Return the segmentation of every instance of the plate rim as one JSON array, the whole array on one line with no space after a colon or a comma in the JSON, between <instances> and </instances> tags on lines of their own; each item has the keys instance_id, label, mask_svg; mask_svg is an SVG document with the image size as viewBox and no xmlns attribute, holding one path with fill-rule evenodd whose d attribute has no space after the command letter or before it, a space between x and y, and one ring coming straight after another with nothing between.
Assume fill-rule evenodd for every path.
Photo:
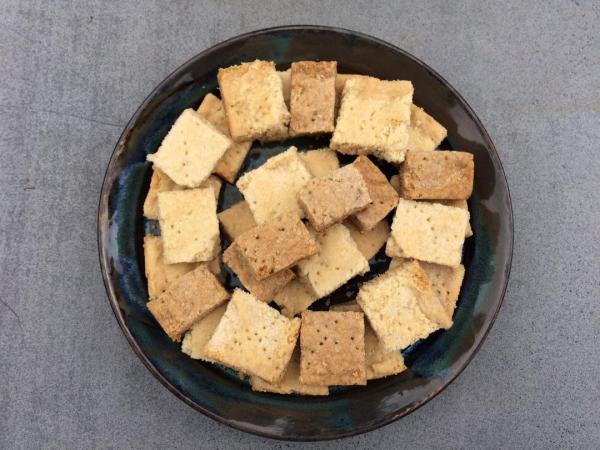
<instances>
[{"instance_id":1,"label":"plate rim","mask_svg":"<svg viewBox=\"0 0 600 450\"><path fill-rule=\"evenodd\" d=\"M505 172L495 146L482 122L465 99L450 83L435 70L414 55L384 40L368 34L340 27L317 25L283 25L251 31L232 37L207 48L191 57L172 71L152 89L131 117L125 126L112 152L105 171L100 192L97 215L97 242L100 267L107 298L117 322L133 351L155 378L173 394L189 406L218 422L238 430L258 436L277 440L292 441L321 441L345 438L369 432L387 425L415 411L438 395L451 384L466 368L478 352L492 329L505 297L511 270L514 247L514 216L510 191ZM506 205L508 209L507 221L509 234L506 264L497 270L503 270L503 281L498 303L487 328L480 337L479 342L458 369L455 374L429 395L401 411L390 414L377 423L326 436L313 437L309 436L287 436L271 433L249 426L245 423L236 422L214 413L194 401L174 386L146 356L126 325L109 274L110 263L106 249L106 231L101 219L108 209L109 183L109 170L132 128L151 99L177 74L200 58L220 48L225 47L234 42L273 32L302 30L325 31L362 38L392 49L420 65L437 79L454 95L458 98L482 135L487 147L491 150L490 155L494 166L502 176L506 189Z\"/></svg>"}]
</instances>

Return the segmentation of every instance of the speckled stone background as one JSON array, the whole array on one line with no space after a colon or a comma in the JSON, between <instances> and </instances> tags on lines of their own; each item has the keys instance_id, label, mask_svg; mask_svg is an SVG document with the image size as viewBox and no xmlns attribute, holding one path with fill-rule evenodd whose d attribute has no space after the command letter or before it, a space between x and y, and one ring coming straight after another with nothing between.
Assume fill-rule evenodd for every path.
<instances>
[{"instance_id":1,"label":"speckled stone background","mask_svg":"<svg viewBox=\"0 0 600 450\"><path fill-rule=\"evenodd\" d=\"M285 448L600 448L600 3L596 1L390 1L379 2L233 1L1 1L0 13L0 448ZM155 380L133 353L119 329L106 300L98 264L96 240L96 206L104 170L122 128L151 89L177 66L203 49L235 35L260 28L291 23L328 24L369 33L400 46L430 64L463 94L490 132L504 164L513 198L516 230L514 264L504 306L484 346L469 367L446 391L415 413L378 431L337 442L296 444L269 441L226 428L187 407Z\"/></svg>"}]
</instances>

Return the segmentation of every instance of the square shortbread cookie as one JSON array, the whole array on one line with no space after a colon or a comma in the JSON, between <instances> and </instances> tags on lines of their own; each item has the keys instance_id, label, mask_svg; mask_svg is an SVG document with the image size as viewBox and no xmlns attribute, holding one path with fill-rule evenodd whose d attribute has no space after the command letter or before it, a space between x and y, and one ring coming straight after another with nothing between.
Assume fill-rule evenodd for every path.
<instances>
[{"instance_id":1,"label":"square shortbread cookie","mask_svg":"<svg viewBox=\"0 0 600 450\"><path fill-rule=\"evenodd\" d=\"M407 347L418 340L426 337L433 332L440 328L439 324L431 319L422 311L421 306L426 296L430 294L430 284L424 271L416 260L387 271L382 275L362 285L357 297L357 301L363 310L383 347L387 351L396 351Z\"/></svg>"},{"instance_id":2,"label":"square shortbread cookie","mask_svg":"<svg viewBox=\"0 0 600 450\"><path fill-rule=\"evenodd\" d=\"M148 291L150 299L154 299L164 292L170 285L183 275L197 267L198 263L165 264L163 254L163 245L160 236L145 235L144 238L144 250L145 272L148 282Z\"/></svg>"},{"instance_id":3,"label":"square shortbread cookie","mask_svg":"<svg viewBox=\"0 0 600 450\"><path fill-rule=\"evenodd\" d=\"M286 369L285 373L281 381L274 383L270 383L258 377L251 377L250 382L251 386L254 391L284 394L317 395L329 395L329 389L325 386L309 385L301 383L299 379L300 371L300 358L299 351L295 350Z\"/></svg>"},{"instance_id":4,"label":"square shortbread cookie","mask_svg":"<svg viewBox=\"0 0 600 450\"><path fill-rule=\"evenodd\" d=\"M399 197L395 189L391 186L386 177L379 169L367 156L360 155L352 164L361 174L367 186L372 203L365 208L354 215L354 220L362 231L369 231L384 219L387 215L397 204Z\"/></svg>"},{"instance_id":5,"label":"square shortbread cookie","mask_svg":"<svg viewBox=\"0 0 600 450\"><path fill-rule=\"evenodd\" d=\"M340 168L338 157L335 152L328 148L321 149L317 149L299 153L300 157L305 164L308 170L313 177L323 177Z\"/></svg>"},{"instance_id":6,"label":"square shortbread cookie","mask_svg":"<svg viewBox=\"0 0 600 450\"><path fill-rule=\"evenodd\" d=\"M408 131L410 120L410 105L412 104L413 88L411 81L387 81L369 77L352 77L346 81L343 91L341 104L336 126L330 144L332 149L349 154L373 154L390 162L399 163L403 161L408 142Z\"/></svg>"},{"instance_id":7,"label":"square shortbread cookie","mask_svg":"<svg viewBox=\"0 0 600 450\"><path fill-rule=\"evenodd\" d=\"M147 307L168 335L174 341L179 341L182 334L190 328L193 324L229 298L229 294L204 264L177 279L163 294L147 303Z\"/></svg>"},{"instance_id":8,"label":"square shortbread cookie","mask_svg":"<svg viewBox=\"0 0 600 450\"><path fill-rule=\"evenodd\" d=\"M469 212L462 209L438 204L400 199L391 229L391 235L400 252L399 256L418 259L429 262L456 267L460 264L464 240L469 218Z\"/></svg>"},{"instance_id":9,"label":"square shortbread cookie","mask_svg":"<svg viewBox=\"0 0 600 450\"><path fill-rule=\"evenodd\" d=\"M317 300L317 296L312 290L306 281L296 278L290 282L275 294L273 299L277 305L281 308L281 312L286 316L291 318L309 308L311 304Z\"/></svg>"},{"instance_id":10,"label":"square shortbread cookie","mask_svg":"<svg viewBox=\"0 0 600 450\"><path fill-rule=\"evenodd\" d=\"M400 194L403 198L419 200L445 200L466 199L471 196L473 189L474 167L474 159L472 154L464 152L452 151L419 152L415 151L409 151L406 156L406 160L400 169Z\"/></svg>"},{"instance_id":11,"label":"square shortbread cookie","mask_svg":"<svg viewBox=\"0 0 600 450\"><path fill-rule=\"evenodd\" d=\"M355 276L366 273L369 269L368 262L359 250L350 233L346 227L340 224L336 224L317 236L320 249L319 253L298 263L298 273L307 281L318 298L326 296Z\"/></svg>"},{"instance_id":12,"label":"square shortbread cookie","mask_svg":"<svg viewBox=\"0 0 600 450\"><path fill-rule=\"evenodd\" d=\"M236 288L233 294L225 313L204 350L205 356L222 364L261 378L271 383L280 381L290 360L297 341L300 325L300 319L290 320L266 304L258 300L252 295Z\"/></svg>"},{"instance_id":13,"label":"square shortbread cookie","mask_svg":"<svg viewBox=\"0 0 600 450\"><path fill-rule=\"evenodd\" d=\"M288 213L277 217L267 223L258 225L239 236L235 241L241 254L245 259L257 279L261 280L292 266L300 260L316 254L319 250L319 246L304 224L295 213Z\"/></svg>"},{"instance_id":14,"label":"square shortbread cookie","mask_svg":"<svg viewBox=\"0 0 600 450\"><path fill-rule=\"evenodd\" d=\"M235 240L238 236L256 226L256 223L249 207L246 201L241 201L222 211L217 216L225 232L231 240Z\"/></svg>"},{"instance_id":15,"label":"square shortbread cookie","mask_svg":"<svg viewBox=\"0 0 600 450\"><path fill-rule=\"evenodd\" d=\"M440 203L447 206L451 206L460 208L468 211L468 205L466 200L440 200L435 203ZM400 175L393 175L390 179L390 183L400 195ZM467 238L473 235L472 227L471 227L470 222L467 226L465 235Z\"/></svg>"},{"instance_id":16,"label":"square shortbread cookie","mask_svg":"<svg viewBox=\"0 0 600 450\"><path fill-rule=\"evenodd\" d=\"M311 178L310 173L299 156L296 147L290 147L288 150L269 159L261 166L244 174L237 182L237 186L244 196L253 214L255 221L260 224L268 221L286 212L295 212L302 217L302 211L298 203L297 197L300 190Z\"/></svg>"},{"instance_id":17,"label":"square shortbread cookie","mask_svg":"<svg viewBox=\"0 0 600 450\"><path fill-rule=\"evenodd\" d=\"M217 163L214 169L215 173L227 181L233 183L252 145L252 141L242 141L233 143ZM209 93L204 98L197 111L201 115L209 122L215 126L220 132L229 137L230 137L229 128L223 106L221 100Z\"/></svg>"},{"instance_id":18,"label":"square shortbread cookie","mask_svg":"<svg viewBox=\"0 0 600 450\"><path fill-rule=\"evenodd\" d=\"M257 298L262 301L269 302L273 299L276 294L296 276L291 269L286 269L272 275L262 280L257 279L248 265L246 259L242 256L236 243L234 241L223 254L223 260L233 271L237 276L242 284Z\"/></svg>"},{"instance_id":19,"label":"square shortbread cookie","mask_svg":"<svg viewBox=\"0 0 600 450\"><path fill-rule=\"evenodd\" d=\"M278 76L273 62L255 60L256 61L219 69L217 76L222 99L228 121L229 129L233 140L237 142L258 139L262 141L280 139L288 135L288 127L290 116L284 100L281 78Z\"/></svg>"},{"instance_id":20,"label":"square shortbread cookie","mask_svg":"<svg viewBox=\"0 0 600 450\"><path fill-rule=\"evenodd\" d=\"M368 188L359 170L354 165L347 165L335 171L324 177L314 178L307 182L298 194L298 201L313 227L318 231L322 231L334 224L342 221L347 217L367 207L371 202Z\"/></svg>"},{"instance_id":21,"label":"square shortbread cookie","mask_svg":"<svg viewBox=\"0 0 600 450\"><path fill-rule=\"evenodd\" d=\"M427 275L430 281L433 293L438 298L451 318L456 307L465 273L465 269L462 264L455 268L431 263L420 262L421 266ZM391 270L401 264L404 264L407 260L403 258L393 258L389 267Z\"/></svg>"},{"instance_id":22,"label":"square shortbread cookie","mask_svg":"<svg viewBox=\"0 0 600 450\"><path fill-rule=\"evenodd\" d=\"M231 140L220 132L193 109L186 109L178 118L162 142L157 152L146 156L148 160L161 170L178 185L194 188L199 186L203 181L207 179L220 159L232 144Z\"/></svg>"},{"instance_id":23,"label":"square shortbread cookie","mask_svg":"<svg viewBox=\"0 0 600 450\"><path fill-rule=\"evenodd\" d=\"M432 117L421 108L413 104L411 107L411 117L408 135L408 150L423 151L434 151L447 136L447 130Z\"/></svg>"},{"instance_id":24,"label":"square shortbread cookie","mask_svg":"<svg viewBox=\"0 0 600 450\"><path fill-rule=\"evenodd\" d=\"M225 312L227 305L223 304L210 312L198 321L188 330L183 339L182 344L182 351L194 359L198 359L207 361L204 351L206 345L212 336L217 326Z\"/></svg>"},{"instance_id":25,"label":"square shortbread cookie","mask_svg":"<svg viewBox=\"0 0 600 450\"><path fill-rule=\"evenodd\" d=\"M398 351L387 351L381 344L375 333L367 321L365 325L365 343L366 365L367 380L376 379L394 375L406 370L402 354ZM332 305L330 311L349 311L362 312L362 308L354 301Z\"/></svg>"},{"instance_id":26,"label":"square shortbread cookie","mask_svg":"<svg viewBox=\"0 0 600 450\"><path fill-rule=\"evenodd\" d=\"M304 311L302 315L302 323L300 335L301 358L300 369L300 382L304 383L324 386L337 385L366 385L366 375L364 337L364 315L358 312Z\"/></svg>"},{"instance_id":27,"label":"square shortbread cookie","mask_svg":"<svg viewBox=\"0 0 600 450\"><path fill-rule=\"evenodd\" d=\"M165 260L168 264L183 262L191 262L210 261L215 255L215 249L219 240L219 230L214 192L212 188L162 192L158 194L159 220L163 241Z\"/></svg>"},{"instance_id":28,"label":"square shortbread cookie","mask_svg":"<svg viewBox=\"0 0 600 450\"><path fill-rule=\"evenodd\" d=\"M389 236L390 232L390 227L387 221L383 220L370 230L363 233L349 220L343 223L348 229L359 250L368 261L383 247Z\"/></svg>"},{"instance_id":29,"label":"square shortbread cookie","mask_svg":"<svg viewBox=\"0 0 600 450\"><path fill-rule=\"evenodd\" d=\"M291 87L290 110L291 115L290 126L290 135L307 135L333 132L335 121L335 84L337 65L335 61L301 61L291 63Z\"/></svg>"}]
</instances>

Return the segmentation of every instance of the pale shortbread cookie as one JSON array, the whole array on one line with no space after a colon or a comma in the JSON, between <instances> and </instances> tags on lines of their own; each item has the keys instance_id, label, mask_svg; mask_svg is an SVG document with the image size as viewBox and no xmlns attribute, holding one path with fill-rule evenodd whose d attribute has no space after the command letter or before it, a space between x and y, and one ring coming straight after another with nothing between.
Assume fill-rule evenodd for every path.
<instances>
[{"instance_id":1,"label":"pale shortbread cookie","mask_svg":"<svg viewBox=\"0 0 600 450\"><path fill-rule=\"evenodd\" d=\"M333 132L335 119L335 84L337 65L335 61L300 61L291 63L291 88L290 109L291 117L289 131L293 136L329 133Z\"/></svg>"},{"instance_id":2,"label":"pale shortbread cookie","mask_svg":"<svg viewBox=\"0 0 600 450\"><path fill-rule=\"evenodd\" d=\"M365 324L365 343L366 365L367 380L382 378L400 373L406 369L403 357L400 351L388 351L384 349L372 328L367 321ZM331 306L330 310L335 311L349 311L362 312L362 308L354 301L344 303Z\"/></svg>"},{"instance_id":3,"label":"pale shortbread cookie","mask_svg":"<svg viewBox=\"0 0 600 450\"><path fill-rule=\"evenodd\" d=\"M268 221L286 212L295 212L301 217L303 213L297 201L298 191L312 178L310 173L299 156L296 147L290 147L288 150L269 159L260 167L246 173L235 183L244 196L253 214L255 221L260 224Z\"/></svg>"},{"instance_id":4,"label":"pale shortbread cookie","mask_svg":"<svg viewBox=\"0 0 600 450\"><path fill-rule=\"evenodd\" d=\"M290 105L291 85L291 68L284 71L277 71L277 74L280 78L282 85L282 90L285 103L289 110Z\"/></svg>"},{"instance_id":5,"label":"pale shortbread cookie","mask_svg":"<svg viewBox=\"0 0 600 450\"><path fill-rule=\"evenodd\" d=\"M230 183L233 183L252 145L252 141L244 141L233 143L217 163L214 169L215 173ZM209 93L205 97L202 102L197 111L225 135L230 137L229 128L224 109L221 100Z\"/></svg>"},{"instance_id":6,"label":"pale shortbread cookie","mask_svg":"<svg viewBox=\"0 0 600 450\"><path fill-rule=\"evenodd\" d=\"M454 314L465 272L465 268L462 264L455 268L431 263L421 262L421 266L426 273L431 284L432 291L439 299L450 317ZM389 267L391 270L401 264L404 264L407 260L403 258L393 258Z\"/></svg>"},{"instance_id":7,"label":"pale shortbread cookie","mask_svg":"<svg viewBox=\"0 0 600 450\"><path fill-rule=\"evenodd\" d=\"M235 243L251 269L255 277L261 280L294 265L299 261L315 254L319 251L319 246L305 225L295 213L286 213L251 229L236 238Z\"/></svg>"},{"instance_id":8,"label":"pale shortbread cookie","mask_svg":"<svg viewBox=\"0 0 600 450\"><path fill-rule=\"evenodd\" d=\"M321 149L309 150L304 152L300 152L299 155L302 160L313 177L323 177L340 168L338 157L335 152L328 148Z\"/></svg>"},{"instance_id":9,"label":"pale shortbread cookie","mask_svg":"<svg viewBox=\"0 0 600 450\"><path fill-rule=\"evenodd\" d=\"M364 232L370 230L383 220L392 209L396 206L399 197L395 189L391 186L386 177L374 163L366 156L360 155L352 164L361 174L366 184L372 203L362 210L356 213L353 218L360 230Z\"/></svg>"},{"instance_id":10,"label":"pale shortbread cookie","mask_svg":"<svg viewBox=\"0 0 600 450\"><path fill-rule=\"evenodd\" d=\"M421 108L413 104L411 107L411 117L408 135L408 150L427 151L434 151L447 136L447 130L432 117Z\"/></svg>"},{"instance_id":11,"label":"pale shortbread cookie","mask_svg":"<svg viewBox=\"0 0 600 450\"><path fill-rule=\"evenodd\" d=\"M273 62L255 60L256 61L219 69L217 76L222 99L228 121L229 130L234 141L250 141L256 139L263 141L280 139L287 136L290 116L284 100L281 78L278 76Z\"/></svg>"},{"instance_id":12,"label":"pale shortbread cookie","mask_svg":"<svg viewBox=\"0 0 600 450\"><path fill-rule=\"evenodd\" d=\"M271 383L281 381L297 341L300 325L300 319L290 320L266 304L258 300L252 295L236 288L233 294L225 312L213 335L205 347L204 351L205 357L248 374L259 377Z\"/></svg>"},{"instance_id":13,"label":"pale shortbread cookie","mask_svg":"<svg viewBox=\"0 0 600 450\"><path fill-rule=\"evenodd\" d=\"M472 153L453 151L415 151L411 150L407 152L406 159L400 170L400 195L404 198L418 200L448 200L467 199L472 195L474 176L474 158Z\"/></svg>"},{"instance_id":14,"label":"pale shortbread cookie","mask_svg":"<svg viewBox=\"0 0 600 450\"><path fill-rule=\"evenodd\" d=\"M298 201L313 227L318 231L322 231L334 224L342 221L353 214L366 208L371 202L368 188L359 170L354 165L347 165L323 177L310 179L298 193Z\"/></svg>"},{"instance_id":15,"label":"pale shortbread cookie","mask_svg":"<svg viewBox=\"0 0 600 450\"><path fill-rule=\"evenodd\" d=\"M185 274L197 267L198 263L165 264L163 254L163 245L160 236L145 235L144 238L144 248L145 274L147 278L149 298L152 299L157 297L165 291L169 285Z\"/></svg>"},{"instance_id":16,"label":"pale shortbread cookie","mask_svg":"<svg viewBox=\"0 0 600 450\"><path fill-rule=\"evenodd\" d=\"M370 230L364 233L359 230L351 221L347 220L344 224L348 229L359 250L368 261L385 245L390 233L390 227L387 221L383 220Z\"/></svg>"},{"instance_id":17,"label":"pale shortbread cookie","mask_svg":"<svg viewBox=\"0 0 600 450\"><path fill-rule=\"evenodd\" d=\"M379 340L385 351L396 351L406 348L418 340L426 337L433 332L440 328L439 324L428 317L421 309L421 304L426 296L430 294L430 285L426 274L416 260L387 271L382 275L362 285L357 297L357 301L366 315Z\"/></svg>"},{"instance_id":18,"label":"pale shortbread cookie","mask_svg":"<svg viewBox=\"0 0 600 450\"><path fill-rule=\"evenodd\" d=\"M158 297L147 303L147 307L170 338L174 341L180 341L182 334L189 329L192 325L229 298L229 293L222 287L217 279L204 264L180 277L172 284Z\"/></svg>"},{"instance_id":19,"label":"pale shortbread cookie","mask_svg":"<svg viewBox=\"0 0 600 450\"><path fill-rule=\"evenodd\" d=\"M309 385L301 383L299 379L300 371L300 358L299 351L297 350L293 353L282 380L276 383L270 383L258 377L251 377L250 382L253 391L283 394L318 395L329 395L329 389L325 386Z\"/></svg>"},{"instance_id":20,"label":"pale shortbread cookie","mask_svg":"<svg viewBox=\"0 0 600 450\"><path fill-rule=\"evenodd\" d=\"M256 223L249 207L246 201L241 201L217 214L218 218L225 232L231 240L233 240L243 233L256 226Z\"/></svg>"},{"instance_id":21,"label":"pale shortbread cookie","mask_svg":"<svg viewBox=\"0 0 600 450\"><path fill-rule=\"evenodd\" d=\"M210 261L215 255L215 249L219 240L219 230L214 192L211 188L177 191L166 191L158 194L159 220L164 248L165 261L169 264L183 262L193 262Z\"/></svg>"},{"instance_id":22,"label":"pale shortbread cookie","mask_svg":"<svg viewBox=\"0 0 600 450\"><path fill-rule=\"evenodd\" d=\"M390 162L399 163L403 161L408 142L408 129L410 121L410 105L412 104L413 88L411 81L387 81L369 77L352 77L346 81L343 91L341 104L336 126L330 144L332 149L349 154L372 154Z\"/></svg>"},{"instance_id":23,"label":"pale shortbread cookie","mask_svg":"<svg viewBox=\"0 0 600 450\"><path fill-rule=\"evenodd\" d=\"M367 381L366 375L364 339L364 314L357 312L312 311L304 311L302 315L302 323L300 337L301 356L300 369L300 382L322 386L339 385L365 385Z\"/></svg>"},{"instance_id":24,"label":"pale shortbread cookie","mask_svg":"<svg viewBox=\"0 0 600 450\"><path fill-rule=\"evenodd\" d=\"M283 287L281 290L274 295L273 299L277 305L281 308L281 312L286 316L291 318L307 309L317 300L317 296L312 290L306 281L296 278Z\"/></svg>"},{"instance_id":25,"label":"pale shortbread cookie","mask_svg":"<svg viewBox=\"0 0 600 450\"><path fill-rule=\"evenodd\" d=\"M448 206L452 206L460 208L468 211L468 205L466 200L441 200L435 202ZM393 175L390 179L390 183L399 194L400 192L400 175ZM473 234L472 228L469 222L466 231L465 236L470 238Z\"/></svg>"},{"instance_id":26,"label":"pale shortbread cookie","mask_svg":"<svg viewBox=\"0 0 600 450\"><path fill-rule=\"evenodd\" d=\"M262 280L257 279L248 265L246 259L242 256L236 243L234 241L223 254L223 260L233 271L237 276L244 287L245 287L257 298L262 301L270 302L279 291L293 279L295 278L294 272L290 269L286 269L272 275Z\"/></svg>"},{"instance_id":27,"label":"pale shortbread cookie","mask_svg":"<svg viewBox=\"0 0 600 450\"><path fill-rule=\"evenodd\" d=\"M208 361L204 353L204 350L206 345L212 336L217 326L225 312L227 305L223 304L206 315L198 321L188 330L183 339L182 344L182 351L194 359L198 359Z\"/></svg>"},{"instance_id":28,"label":"pale shortbread cookie","mask_svg":"<svg viewBox=\"0 0 600 450\"><path fill-rule=\"evenodd\" d=\"M231 140L217 129L193 109L186 109L178 118L162 142L157 152L146 156L148 160L161 170L178 185L193 188L197 187L209 177L217 163L232 144Z\"/></svg>"},{"instance_id":29,"label":"pale shortbread cookie","mask_svg":"<svg viewBox=\"0 0 600 450\"><path fill-rule=\"evenodd\" d=\"M298 272L309 284L318 299L329 294L355 276L365 274L370 268L367 260L359 250L350 233L344 225L337 224L316 236L320 249L319 253L298 263Z\"/></svg>"},{"instance_id":30,"label":"pale shortbread cookie","mask_svg":"<svg viewBox=\"0 0 600 450\"><path fill-rule=\"evenodd\" d=\"M459 208L447 206L436 203L420 202L400 199L391 229L391 235L401 254L392 255L418 259L429 262L456 267L460 264L464 240L469 218L469 212Z\"/></svg>"},{"instance_id":31,"label":"pale shortbread cookie","mask_svg":"<svg viewBox=\"0 0 600 450\"><path fill-rule=\"evenodd\" d=\"M431 116L425 112L422 108L412 104L410 110L410 125L408 131L408 142L407 149L431 151L437 148L447 135L447 130ZM337 103L339 105L342 95L343 89L348 79L364 77L363 75L349 74L341 74L337 73L335 87Z\"/></svg>"}]
</instances>

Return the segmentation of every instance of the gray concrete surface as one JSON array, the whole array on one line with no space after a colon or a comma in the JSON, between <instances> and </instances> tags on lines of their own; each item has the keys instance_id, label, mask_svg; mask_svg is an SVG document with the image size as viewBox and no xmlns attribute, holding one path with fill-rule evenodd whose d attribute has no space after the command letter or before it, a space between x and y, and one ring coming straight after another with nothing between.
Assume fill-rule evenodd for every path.
<instances>
[{"instance_id":1,"label":"gray concrete surface","mask_svg":"<svg viewBox=\"0 0 600 450\"><path fill-rule=\"evenodd\" d=\"M263 1L254 6L245 2L19 1L0 2L0 448L285 448L600 448L600 296L600 203L600 5L597 1L409 2L347 2ZM162 387L134 356L108 308L99 270L95 235L97 199L106 164L122 128L151 89L178 65L204 48L242 32L287 23L332 24L379 36L413 53L443 74L467 99L482 119L498 147L511 187L516 218L516 244L512 276L502 311L484 347L462 376L440 396L415 413L387 427L355 438L322 444L291 444L268 441L226 428L190 409Z\"/></svg>"}]
</instances>

